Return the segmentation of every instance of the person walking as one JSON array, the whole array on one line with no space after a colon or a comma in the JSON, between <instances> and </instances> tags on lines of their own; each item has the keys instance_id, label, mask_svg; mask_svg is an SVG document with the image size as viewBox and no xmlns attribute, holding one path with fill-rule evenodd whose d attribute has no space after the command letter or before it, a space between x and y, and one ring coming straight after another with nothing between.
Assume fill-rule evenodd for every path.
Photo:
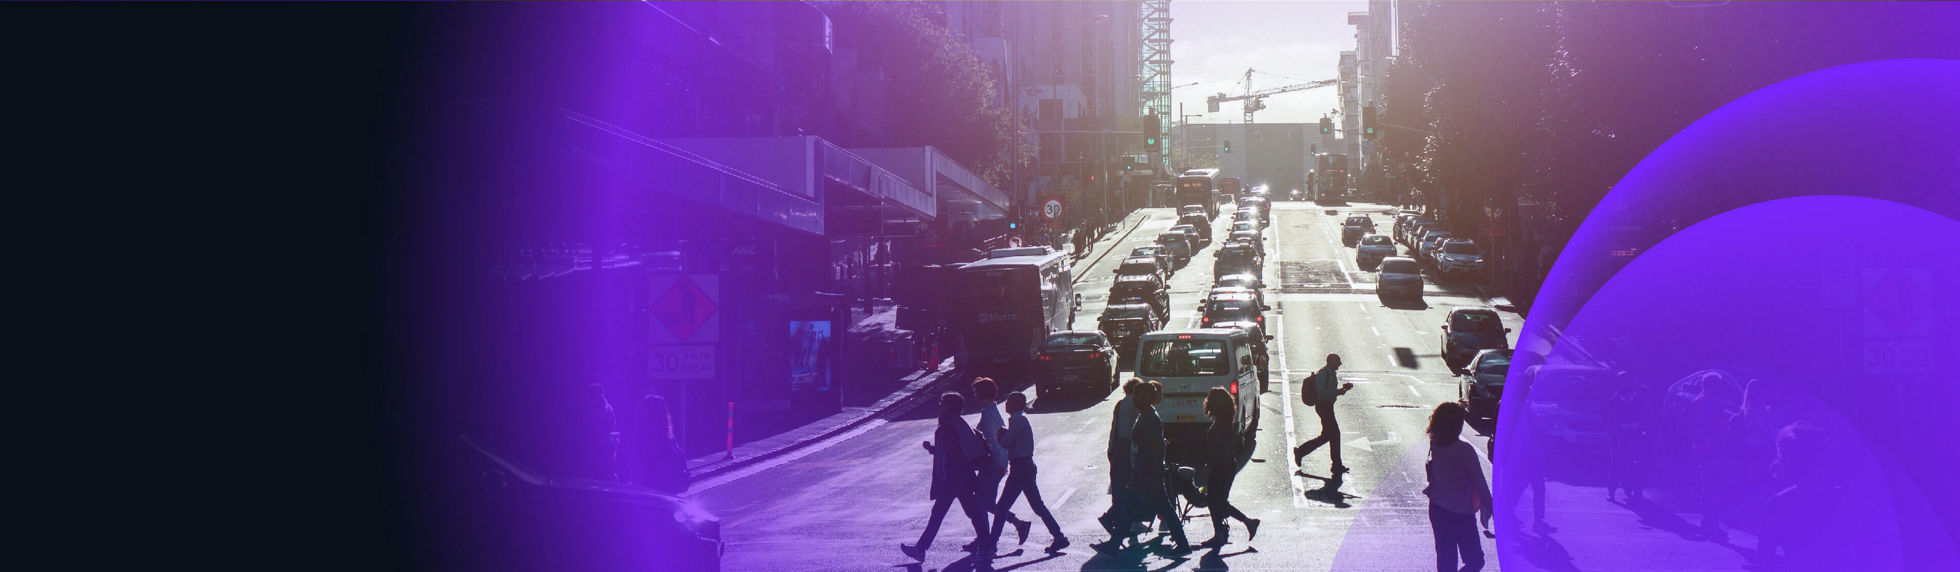
<instances>
[{"instance_id":1,"label":"person walking","mask_svg":"<svg viewBox=\"0 0 1960 572\"><path fill-rule=\"evenodd\" d=\"M1321 433L1314 438L1302 443L1294 449L1296 465L1303 464L1304 457L1323 444L1330 445L1331 473L1336 478L1349 470L1341 461L1340 429L1335 412L1336 399L1353 388L1352 382L1337 387L1338 379L1337 372L1342 363L1339 355L1329 353L1326 359L1326 365L1302 381L1302 399L1308 405L1314 407L1321 422Z\"/></svg>"},{"instance_id":2,"label":"person walking","mask_svg":"<svg viewBox=\"0 0 1960 572\"><path fill-rule=\"evenodd\" d=\"M1223 388L1215 387L1208 392L1204 408L1212 423L1206 433L1206 465L1209 471L1204 493L1214 526L1214 536L1202 545L1213 548L1223 547L1228 541L1228 518L1236 518L1246 527L1249 541L1255 538L1261 521L1250 518L1234 506L1228 500L1235 477L1241 466L1245 451L1237 427L1237 405L1231 394Z\"/></svg>"},{"instance_id":3,"label":"person walking","mask_svg":"<svg viewBox=\"0 0 1960 572\"><path fill-rule=\"evenodd\" d=\"M1045 551L1052 554L1071 545L1043 500L1037 484L1037 467L1033 460L1035 442L1031 426L1025 415L1027 401L1025 393L1016 392L1008 396L1006 408L1010 418L1001 440L1007 449L1010 459L1010 467L1001 496L995 505L997 518L993 524L991 536L997 544L1005 524L1010 518L1008 511L1020 495L1025 494L1030 507L1043 522L1052 538ZM1026 535L1026 527L1022 526L1019 533L1024 543Z\"/></svg>"},{"instance_id":4,"label":"person walking","mask_svg":"<svg viewBox=\"0 0 1960 572\"><path fill-rule=\"evenodd\" d=\"M665 399L659 395L648 394L642 399L641 428L641 448L639 452L639 484L658 491L677 495L685 492L689 486L690 477L685 465L686 460L673 435L671 419Z\"/></svg>"},{"instance_id":5,"label":"person walking","mask_svg":"<svg viewBox=\"0 0 1960 572\"><path fill-rule=\"evenodd\" d=\"M977 490L985 510L990 514L999 514L998 518L1013 524L1017 530L1018 544L1025 541L1032 523L1015 517L1003 509L996 511L994 502L999 496L1000 488L1008 470L1010 457L1001 440L1006 424L995 401L998 394L998 383L991 378L982 376L975 379L972 384L975 397L981 404L979 421L976 428L985 443L990 463L985 463L979 468L980 482Z\"/></svg>"},{"instance_id":6,"label":"person walking","mask_svg":"<svg viewBox=\"0 0 1960 572\"><path fill-rule=\"evenodd\" d=\"M957 501L970 520L977 536L973 546L985 544L989 537L987 514L976 493L978 467L988 462L985 444L961 416L965 399L956 392L946 392L941 398L938 424L934 440L922 443L925 450L933 456L932 473L929 496L934 502L927 525L916 544L901 544L902 553L920 561L935 538L939 528L952 503Z\"/></svg>"},{"instance_id":7,"label":"person walking","mask_svg":"<svg viewBox=\"0 0 1960 572\"><path fill-rule=\"evenodd\" d=\"M1689 405L1695 429L1690 447L1695 461L1700 485L1700 500L1703 512L1700 527L1704 539L1725 545L1728 536L1723 526L1738 475L1736 443L1741 426L1738 413L1730 409L1740 398L1719 374L1709 372L1701 381L1701 392Z\"/></svg>"},{"instance_id":8,"label":"person walking","mask_svg":"<svg viewBox=\"0 0 1960 572\"><path fill-rule=\"evenodd\" d=\"M1128 487L1132 465L1132 452L1131 433L1136 419L1135 396L1140 383L1134 376L1123 385L1124 397L1116 402L1106 456L1109 463L1110 479L1108 490L1111 497L1110 509L1097 519L1114 540L1128 536L1136 519L1132 517L1134 504Z\"/></svg>"},{"instance_id":9,"label":"person walking","mask_svg":"<svg viewBox=\"0 0 1960 572\"><path fill-rule=\"evenodd\" d=\"M1170 552L1175 555L1189 554L1192 550L1167 490L1166 473L1170 468L1166 464L1166 437L1162 422L1154 407L1161 400L1162 387L1157 381L1146 381L1139 386L1136 398L1137 418L1132 434L1134 468L1131 475L1130 488L1137 493L1138 506L1157 517L1160 528L1169 528L1174 542Z\"/></svg>"},{"instance_id":10,"label":"person walking","mask_svg":"<svg viewBox=\"0 0 1960 572\"><path fill-rule=\"evenodd\" d=\"M1606 498L1614 502L1616 492L1624 490L1627 503L1642 499L1646 469L1646 438L1643 420L1645 408L1639 396L1640 390L1635 387L1629 387L1613 396L1602 415L1608 426L1609 456Z\"/></svg>"},{"instance_id":11,"label":"person walking","mask_svg":"<svg viewBox=\"0 0 1960 572\"><path fill-rule=\"evenodd\" d=\"M1428 512L1433 535L1439 572L1472 572L1482 569L1484 556L1478 532L1478 519L1487 530L1491 525L1493 503L1490 490L1474 447L1460 438L1465 419L1465 411L1458 402L1445 402L1434 408L1426 431L1430 439L1429 456L1425 468L1428 484L1422 491L1430 500Z\"/></svg>"}]
</instances>

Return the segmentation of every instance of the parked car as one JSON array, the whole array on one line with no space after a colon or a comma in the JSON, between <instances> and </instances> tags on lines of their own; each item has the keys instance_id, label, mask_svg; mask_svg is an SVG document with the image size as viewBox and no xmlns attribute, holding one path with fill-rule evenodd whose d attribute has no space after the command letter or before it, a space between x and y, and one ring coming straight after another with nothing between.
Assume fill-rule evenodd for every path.
<instances>
[{"instance_id":1,"label":"parked car","mask_svg":"<svg viewBox=\"0 0 1960 572\"><path fill-rule=\"evenodd\" d=\"M1465 364L1480 351L1490 349L1510 349L1507 334L1512 330L1503 326L1500 316L1493 308L1455 308L1448 313L1442 326L1442 355L1448 367L1455 371Z\"/></svg>"},{"instance_id":2,"label":"parked car","mask_svg":"<svg viewBox=\"0 0 1960 572\"><path fill-rule=\"evenodd\" d=\"M1216 294L1201 305L1200 326L1204 328L1214 327L1213 324L1240 321L1251 321L1264 326L1264 311L1271 309L1258 302L1252 295L1235 293L1231 294Z\"/></svg>"},{"instance_id":3,"label":"parked car","mask_svg":"<svg viewBox=\"0 0 1960 572\"><path fill-rule=\"evenodd\" d=\"M1413 249L1417 243L1417 237L1423 232L1428 229L1436 226L1436 222L1421 219L1417 219L1410 222L1403 230L1397 238L1398 242L1410 247Z\"/></svg>"},{"instance_id":4,"label":"parked car","mask_svg":"<svg viewBox=\"0 0 1960 572\"><path fill-rule=\"evenodd\" d=\"M1414 249L1416 258L1426 261L1434 260L1433 252L1437 245L1444 239L1453 236L1449 231L1431 229L1423 233L1418 244Z\"/></svg>"},{"instance_id":5,"label":"parked car","mask_svg":"<svg viewBox=\"0 0 1960 572\"><path fill-rule=\"evenodd\" d=\"M1109 292L1109 303L1120 303L1139 302L1148 304L1159 312L1160 319L1167 319L1169 308L1169 295L1166 283L1156 276L1146 274L1142 275L1118 275Z\"/></svg>"},{"instance_id":6,"label":"parked car","mask_svg":"<svg viewBox=\"0 0 1960 572\"><path fill-rule=\"evenodd\" d=\"M1182 267L1190 261L1193 251L1189 236L1181 232L1167 232L1157 235L1154 242L1167 248L1173 258L1173 263L1178 267Z\"/></svg>"},{"instance_id":7,"label":"parked car","mask_svg":"<svg viewBox=\"0 0 1960 572\"><path fill-rule=\"evenodd\" d=\"M1178 225L1189 225L1196 229L1201 241L1208 244L1212 241L1212 225L1210 220L1201 213L1193 215L1181 215L1178 221Z\"/></svg>"},{"instance_id":8,"label":"parked car","mask_svg":"<svg viewBox=\"0 0 1960 572\"><path fill-rule=\"evenodd\" d=\"M1187 224L1179 224L1171 227L1169 231L1182 233L1187 236L1194 254L1199 250L1205 247L1209 242L1197 229L1195 226Z\"/></svg>"},{"instance_id":9,"label":"parked car","mask_svg":"<svg viewBox=\"0 0 1960 572\"><path fill-rule=\"evenodd\" d=\"M1474 274L1483 271L1484 259L1481 248L1472 240L1462 239L1451 239L1444 242L1441 248L1437 249L1435 255L1435 264L1440 274L1447 276L1460 272L1467 272Z\"/></svg>"},{"instance_id":10,"label":"parked car","mask_svg":"<svg viewBox=\"0 0 1960 572\"><path fill-rule=\"evenodd\" d=\"M1159 265L1158 258L1143 256L1134 256L1125 259L1112 272L1119 277L1126 276L1149 275L1158 277L1160 281L1168 282L1170 277L1168 269Z\"/></svg>"},{"instance_id":11,"label":"parked car","mask_svg":"<svg viewBox=\"0 0 1960 572\"><path fill-rule=\"evenodd\" d=\"M1121 351L1133 350L1137 341L1143 334L1162 329L1164 322L1162 315L1148 304L1138 303L1116 303L1106 305L1103 312L1098 319L1098 327L1110 341L1111 345Z\"/></svg>"},{"instance_id":12,"label":"parked car","mask_svg":"<svg viewBox=\"0 0 1960 572\"><path fill-rule=\"evenodd\" d=\"M465 434L459 450L470 481L457 492L466 498L456 504L468 513L458 519L460 538L522 538L524 543L483 543L470 547L479 564L493 564L511 569L598 570L635 569L718 570L724 548L719 519L690 499L616 481L562 477L540 472Z\"/></svg>"},{"instance_id":13,"label":"parked car","mask_svg":"<svg viewBox=\"0 0 1960 572\"><path fill-rule=\"evenodd\" d=\"M1472 418L1496 418L1513 351L1509 349L1488 349L1479 351L1470 361L1459 376L1459 399Z\"/></svg>"},{"instance_id":14,"label":"parked car","mask_svg":"<svg viewBox=\"0 0 1960 572\"><path fill-rule=\"evenodd\" d=\"M1086 390L1099 394L1106 394L1118 387L1117 354L1108 337L1100 331L1086 331L1070 330L1050 334L1044 342L1036 358L1035 386L1038 400L1064 391Z\"/></svg>"},{"instance_id":15,"label":"parked car","mask_svg":"<svg viewBox=\"0 0 1960 572\"><path fill-rule=\"evenodd\" d=\"M1367 234L1358 241L1356 252L1356 262L1359 267L1365 269L1372 269L1384 259L1396 255L1396 247L1388 236L1380 234Z\"/></svg>"},{"instance_id":16,"label":"parked car","mask_svg":"<svg viewBox=\"0 0 1960 572\"><path fill-rule=\"evenodd\" d=\"M1341 239L1344 246L1353 246L1358 243L1361 237L1373 232L1375 227L1371 219L1366 214L1355 214L1349 216L1342 225Z\"/></svg>"},{"instance_id":17,"label":"parked car","mask_svg":"<svg viewBox=\"0 0 1960 572\"><path fill-rule=\"evenodd\" d=\"M1129 255L1130 257L1143 256L1149 256L1155 259L1168 276L1175 276L1175 259L1166 247L1154 244L1152 245L1133 248Z\"/></svg>"},{"instance_id":18,"label":"parked car","mask_svg":"<svg viewBox=\"0 0 1960 572\"><path fill-rule=\"evenodd\" d=\"M1391 296L1401 296L1410 297L1418 301L1422 299L1423 279L1414 259L1396 256L1383 259L1378 266L1379 274L1377 282L1378 299L1386 303Z\"/></svg>"},{"instance_id":19,"label":"parked car","mask_svg":"<svg viewBox=\"0 0 1960 572\"><path fill-rule=\"evenodd\" d=\"M1533 419L1529 430L1537 434L1526 437L1536 442L1588 451L1598 451L1607 445L1605 410L1611 397L1620 391L1622 379L1614 371L1590 366L1573 364L1546 364L1529 367L1525 378L1526 404Z\"/></svg>"}]
</instances>

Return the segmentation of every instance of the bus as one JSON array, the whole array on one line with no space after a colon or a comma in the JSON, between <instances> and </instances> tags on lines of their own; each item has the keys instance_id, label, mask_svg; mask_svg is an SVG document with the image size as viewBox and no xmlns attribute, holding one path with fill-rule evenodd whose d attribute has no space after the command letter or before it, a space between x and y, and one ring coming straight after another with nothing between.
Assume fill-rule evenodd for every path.
<instances>
[{"instance_id":1,"label":"bus","mask_svg":"<svg viewBox=\"0 0 1960 572\"><path fill-rule=\"evenodd\" d=\"M1201 205L1205 207L1208 219L1218 217L1218 207L1220 200L1220 192L1217 183L1219 169L1213 168L1188 170L1177 178L1176 187L1176 206Z\"/></svg>"},{"instance_id":2,"label":"bus","mask_svg":"<svg viewBox=\"0 0 1960 572\"><path fill-rule=\"evenodd\" d=\"M1217 181L1220 197L1222 201L1229 204L1234 203L1244 190L1240 179L1236 177L1219 177Z\"/></svg>"},{"instance_id":3,"label":"bus","mask_svg":"<svg viewBox=\"0 0 1960 572\"><path fill-rule=\"evenodd\" d=\"M1070 330L1078 304L1074 296L1069 256L1043 246L992 250L986 259L966 264L957 269L953 286L956 330L965 342L957 363L962 368L1024 370L1032 364L1041 344L1051 332Z\"/></svg>"},{"instance_id":4,"label":"bus","mask_svg":"<svg viewBox=\"0 0 1960 572\"><path fill-rule=\"evenodd\" d=\"M1349 161L1348 155L1335 153L1321 153L1316 158L1316 171L1314 191L1314 200L1322 205L1337 204L1346 204L1348 179Z\"/></svg>"}]
</instances>

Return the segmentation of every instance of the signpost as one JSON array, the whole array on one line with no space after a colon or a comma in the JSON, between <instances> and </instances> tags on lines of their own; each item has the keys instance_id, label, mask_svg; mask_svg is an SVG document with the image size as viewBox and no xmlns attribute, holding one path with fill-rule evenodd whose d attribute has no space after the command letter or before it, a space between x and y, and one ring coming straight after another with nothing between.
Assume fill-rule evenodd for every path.
<instances>
[{"instance_id":1,"label":"signpost","mask_svg":"<svg viewBox=\"0 0 1960 572\"><path fill-rule=\"evenodd\" d=\"M1041 205L1041 213L1045 221L1052 223L1057 220L1063 215L1065 207L1064 202L1058 197L1047 197Z\"/></svg>"}]
</instances>

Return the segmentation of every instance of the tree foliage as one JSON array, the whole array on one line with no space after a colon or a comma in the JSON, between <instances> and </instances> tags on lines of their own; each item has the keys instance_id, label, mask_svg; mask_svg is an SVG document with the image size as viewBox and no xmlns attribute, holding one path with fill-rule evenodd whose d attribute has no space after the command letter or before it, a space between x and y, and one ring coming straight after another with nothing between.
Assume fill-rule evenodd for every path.
<instances>
[{"instance_id":1,"label":"tree foliage","mask_svg":"<svg viewBox=\"0 0 1960 572\"><path fill-rule=\"evenodd\" d=\"M826 5L838 47L856 49L860 69L884 71L884 132L868 144L894 146L930 145L938 148L992 184L1006 186L1016 166L1028 162L1033 150L1017 144L1015 118L1011 108L993 102L996 86L987 68L956 33L945 27L943 14L930 4L898 2L839 2Z\"/></svg>"}]
</instances>

